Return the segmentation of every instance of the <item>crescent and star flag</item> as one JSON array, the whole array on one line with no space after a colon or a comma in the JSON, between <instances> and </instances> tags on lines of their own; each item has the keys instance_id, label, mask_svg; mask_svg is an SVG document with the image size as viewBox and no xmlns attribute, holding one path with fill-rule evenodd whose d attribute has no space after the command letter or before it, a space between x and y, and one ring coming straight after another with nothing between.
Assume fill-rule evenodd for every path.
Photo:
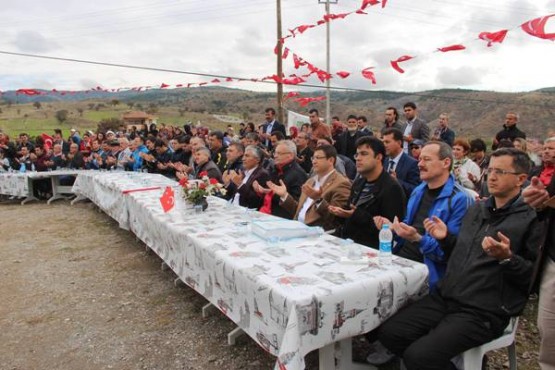
<instances>
[{"instance_id":1,"label":"crescent and star flag","mask_svg":"<svg viewBox=\"0 0 555 370\"><path fill-rule=\"evenodd\" d=\"M482 40L487 41L487 47L491 47L493 43L502 43L508 32L508 31L509 30L506 29L495 32L481 32L478 37L478 38Z\"/></svg>"},{"instance_id":2,"label":"crescent and star flag","mask_svg":"<svg viewBox=\"0 0 555 370\"><path fill-rule=\"evenodd\" d=\"M537 18L524 23L521 25L521 29L532 36L553 41L555 41L555 33L545 33L545 27L547 22L550 18L555 16L555 13L547 16Z\"/></svg>"},{"instance_id":3,"label":"crescent and star flag","mask_svg":"<svg viewBox=\"0 0 555 370\"><path fill-rule=\"evenodd\" d=\"M42 132L41 137L44 143L43 147L45 150L49 150L53 145L53 138L47 134Z\"/></svg>"},{"instance_id":4,"label":"crescent and star flag","mask_svg":"<svg viewBox=\"0 0 555 370\"><path fill-rule=\"evenodd\" d=\"M174 191L171 186L167 186L160 199L160 202L165 213L169 212L174 206L175 204L175 196Z\"/></svg>"}]
</instances>

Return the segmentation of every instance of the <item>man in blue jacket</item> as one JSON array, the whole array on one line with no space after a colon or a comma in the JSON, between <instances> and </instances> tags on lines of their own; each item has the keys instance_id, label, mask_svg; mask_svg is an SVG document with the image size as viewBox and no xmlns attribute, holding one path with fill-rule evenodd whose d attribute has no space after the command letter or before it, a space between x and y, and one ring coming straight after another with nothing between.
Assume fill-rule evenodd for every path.
<instances>
[{"instance_id":1,"label":"man in blue jacket","mask_svg":"<svg viewBox=\"0 0 555 370\"><path fill-rule=\"evenodd\" d=\"M394 220L392 227L398 238L394 253L404 258L424 263L428 266L430 290L434 290L437 282L444 274L449 255L440 246L437 240L426 233L423 222L426 218L437 217L447 224L450 234L458 235L462 219L474 201L470 196L455 180L450 172L453 161L452 151L450 146L442 142L430 142L423 147L418 165L420 172L420 178L424 182L414 189L409 200L405 219L401 222ZM379 228L385 223L392 222L382 217L376 217L375 221Z\"/></svg>"}]
</instances>

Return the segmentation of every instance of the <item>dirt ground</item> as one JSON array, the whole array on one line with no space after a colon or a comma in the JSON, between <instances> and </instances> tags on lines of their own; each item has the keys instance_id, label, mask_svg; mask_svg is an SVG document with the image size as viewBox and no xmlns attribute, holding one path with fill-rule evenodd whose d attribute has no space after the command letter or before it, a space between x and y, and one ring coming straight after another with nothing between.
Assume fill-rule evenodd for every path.
<instances>
[{"instance_id":1,"label":"dirt ground","mask_svg":"<svg viewBox=\"0 0 555 370\"><path fill-rule=\"evenodd\" d=\"M242 336L235 346L227 346L227 334L236 326L218 311L203 320L200 308L208 301L186 286L174 284L175 275L170 270L161 270L161 261L129 232L119 229L116 223L90 203L79 203L73 206L63 200L50 205L36 202L22 206L17 203L0 204L0 369L20 370L41 369L74 370L97 369L185 369L189 370L232 369L273 369L274 358L266 353L248 336ZM535 325L536 308L532 305L522 318L518 337L519 369L537 369L537 354L538 334ZM506 350L490 356L491 369L502 369L506 364ZM317 355L313 353L308 356L308 369L317 369ZM364 340L358 340L354 348L364 349ZM364 353L355 354L355 358L363 359ZM395 369L394 364L382 369Z\"/></svg>"}]
</instances>

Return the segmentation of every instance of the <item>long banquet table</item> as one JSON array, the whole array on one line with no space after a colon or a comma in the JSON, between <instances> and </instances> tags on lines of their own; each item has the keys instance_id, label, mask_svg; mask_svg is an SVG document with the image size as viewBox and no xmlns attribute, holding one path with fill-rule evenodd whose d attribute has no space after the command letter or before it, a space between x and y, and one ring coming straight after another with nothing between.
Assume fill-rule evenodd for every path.
<instances>
[{"instance_id":1,"label":"long banquet table","mask_svg":"<svg viewBox=\"0 0 555 370\"><path fill-rule=\"evenodd\" d=\"M158 175L138 173L111 173L91 172L78 175L73 190L76 194L88 197L117 221L121 227L131 231L162 258L181 280L206 298L266 350L277 357L275 369L304 370L304 356L312 350L325 348L329 351L333 343L365 333L373 329L410 300L417 299L427 291L427 269L425 265L395 257L389 266L380 266L374 250L363 249L371 258L364 261L345 261L349 248L354 248L341 239L326 234L277 242L269 243L249 232L248 222L273 217L233 206L218 198L210 198L208 210L197 214L180 197L177 183ZM173 186L176 192L175 208L164 214L159 200L165 186ZM320 364L321 368L335 368L335 364Z\"/></svg>"},{"instance_id":2,"label":"long banquet table","mask_svg":"<svg viewBox=\"0 0 555 370\"><path fill-rule=\"evenodd\" d=\"M38 199L34 196L34 188L33 181L41 179L50 179L52 186L52 196L48 200L48 204L55 200L65 198L65 195L72 195L72 187L62 185L60 179L64 177L75 177L80 173L84 173L84 170L62 169L60 170L39 172L35 171L19 172L6 172L0 173L0 194L18 197L24 197L22 204Z\"/></svg>"}]
</instances>

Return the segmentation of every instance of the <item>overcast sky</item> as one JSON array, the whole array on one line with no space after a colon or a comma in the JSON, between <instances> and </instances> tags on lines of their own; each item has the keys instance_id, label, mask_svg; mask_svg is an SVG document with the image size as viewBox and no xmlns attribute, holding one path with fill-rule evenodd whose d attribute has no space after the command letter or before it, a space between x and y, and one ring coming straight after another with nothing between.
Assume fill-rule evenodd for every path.
<instances>
[{"instance_id":1,"label":"overcast sky","mask_svg":"<svg viewBox=\"0 0 555 370\"><path fill-rule=\"evenodd\" d=\"M416 91L443 88L462 88L503 91L526 91L555 86L555 43L530 36L517 27L523 22L541 16L555 13L555 0L388 0L386 9L377 6L368 8L368 15L355 15L331 23L332 53L331 71L350 71L352 76L344 80L334 78L331 85L372 90ZM261 77L275 73L276 12L274 0L97 0L93 1L61 0L20 0L3 3L0 15L0 50L97 61L248 78ZM136 70L0 55L0 91L27 88L82 90L97 86L111 88L210 81L212 79L182 74ZM307 31L294 39L288 39L285 46L320 68L325 68L325 26ZM282 0L283 30L316 22L324 13L324 5L318 4L318 0ZM504 42L489 48L476 36L483 31L493 32L505 28L511 29ZM332 13L343 13L360 8L361 0L339 0L338 4L331 5ZM405 54L418 55L415 59L401 64L407 72L400 74L389 67L389 61ZM236 82L221 85L255 90L274 91L273 85ZM459 43L466 45L468 50L434 54L435 48ZM360 77L360 69L375 66L377 86ZM284 73L301 73L294 70L292 58L284 61ZM547 32L555 32L555 17L548 22ZM316 78L310 78L309 83L321 84Z\"/></svg>"}]
</instances>

